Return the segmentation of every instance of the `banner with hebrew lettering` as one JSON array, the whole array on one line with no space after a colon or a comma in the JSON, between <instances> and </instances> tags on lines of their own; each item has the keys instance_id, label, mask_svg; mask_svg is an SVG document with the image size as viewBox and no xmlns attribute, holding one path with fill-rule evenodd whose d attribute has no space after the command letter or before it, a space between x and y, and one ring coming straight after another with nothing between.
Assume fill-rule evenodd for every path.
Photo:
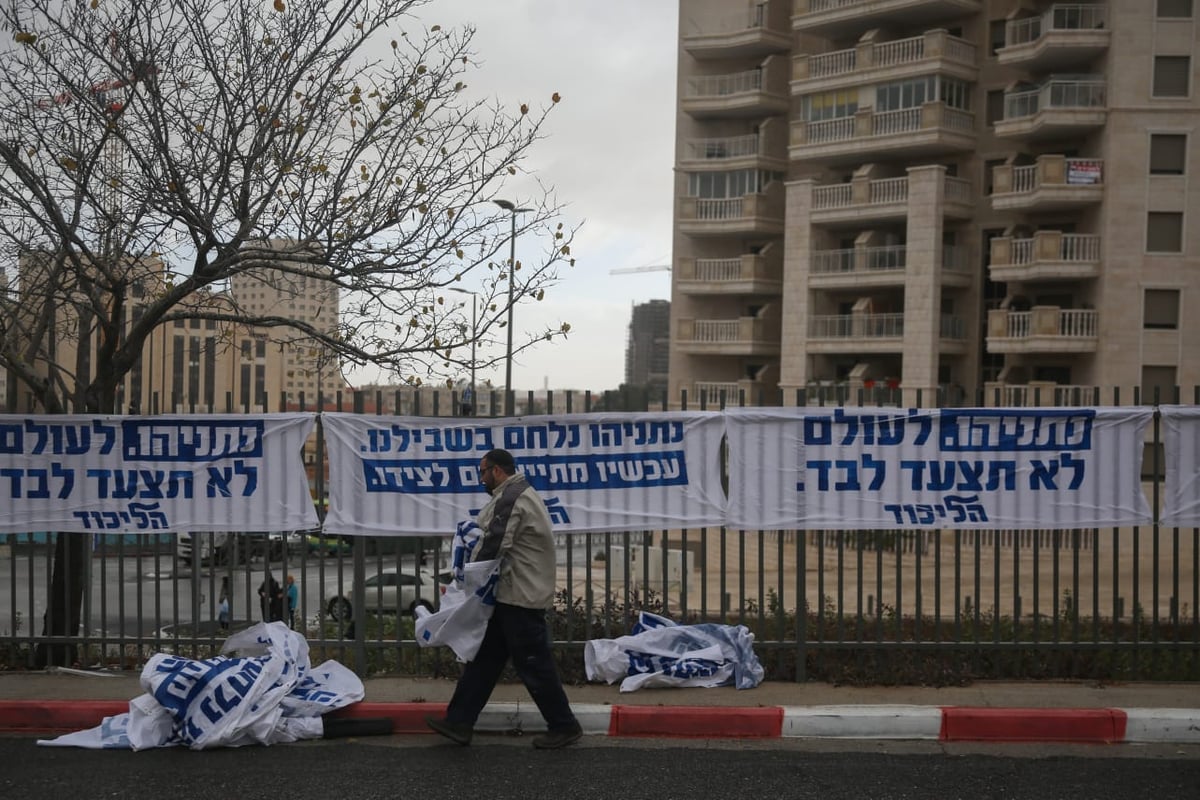
<instances>
[{"instance_id":1,"label":"banner with hebrew lettering","mask_svg":"<svg viewBox=\"0 0 1200 800\"><path fill-rule=\"evenodd\" d=\"M172 415L151 417L98 415L0 415L0 497L5 505L0 517L0 532L41 531L135 533L304 530L319 525L300 453L316 419L313 414L267 414L263 415Z\"/></svg>"},{"instance_id":2,"label":"banner with hebrew lettering","mask_svg":"<svg viewBox=\"0 0 1200 800\"><path fill-rule=\"evenodd\" d=\"M452 419L367 416L326 412L322 418L330 465L330 506L324 529L334 533L388 535L451 535L464 514L476 515L489 498L479 482L478 465L483 455L493 448L505 448L547 504L557 532L592 531L622 531L720 525L724 518L724 498L720 476L720 446L724 420L718 412L676 412L672 413L583 414L534 416L506 419Z\"/></svg>"},{"instance_id":3,"label":"banner with hebrew lettering","mask_svg":"<svg viewBox=\"0 0 1200 800\"><path fill-rule=\"evenodd\" d=\"M729 453L728 526L747 529L1041 529L1124 526L1148 523L1152 515L1139 481L1145 429L1152 416L1151 408L991 408L930 410L857 408L735 409L726 410Z\"/></svg>"},{"instance_id":4,"label":"banner with hebrew lettering","mask_svg":"<svg viewBox=\"0 0 1200 800\"><path fill-rule=\"evenodd\" d=\"M1159 407L1162 417L1164 453L1164 493L1161 524L1180 527L1200 527L1200 407L1163 405Z\"/></svg>"}]
</instances>

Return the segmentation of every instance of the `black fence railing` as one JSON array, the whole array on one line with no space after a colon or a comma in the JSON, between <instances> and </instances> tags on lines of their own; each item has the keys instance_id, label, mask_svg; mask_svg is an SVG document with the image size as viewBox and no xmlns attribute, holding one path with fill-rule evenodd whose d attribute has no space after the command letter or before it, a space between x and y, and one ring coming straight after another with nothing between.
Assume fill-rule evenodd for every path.
<instances>
[{"instance_id":1,"label":"black fence railing","mask_svg":"<svg viewBox=\"0 0 1200 800\"><path fill-rule=\"evenodd\" d=\"M751 531L716 528L560 535L558 554L558 591L551 619L563 670L569 680L583 680L582 649L588 638L622 636L639 610L662 612L681 622L719 622L749 626L770 679L866 683L960 683L979 678L1083 678L1095 680L1200 680L1200 530L1153 525L1120 529L991 531L945 529L930 531ZM257 590L269 574L282 583L291 574L301 593L295 625L304 630L316 660L335 657L365 675L384 672L452 676L459 668L447 650L416 647L411 610L418 604L436 605L448 563L447 538L334 537L315 532L92 536L79 635L45 638L41 620L50 590L56 533L0 534L0 667L29 669L39 644L74 644L81 667L137 668L154 652L169 651L200 658L217 651L226 634L216 614L220 596L230 599L232 628L248 626L262 617ZM284 401L275 408L428 416L498 416L505 400L497 392L465 407L460 392L404 389L340 396L322 404ZM694 409L685 395L673 404L654 392L634 391L597 394L529 394L515 398L517 414ZM787 395L788 405L893 405L897 392L884 386L836 395L802 392ZM1147 435L1143 488L1156 511L1162 494L1161 433L1157 418ZM1200 400L1199 388L1147 398L1141 390L1092 390L1093 406ZM325 497L325 458L318 430L305 449L315 498ZM1032 405L1078 405L1079 387L1069 399L1029 394ZM763 402L742 392L710 408ZM1000 405L981 394L953 404ZM951 397L939 391L923 406Z\"/></svg>"}]
</instances>

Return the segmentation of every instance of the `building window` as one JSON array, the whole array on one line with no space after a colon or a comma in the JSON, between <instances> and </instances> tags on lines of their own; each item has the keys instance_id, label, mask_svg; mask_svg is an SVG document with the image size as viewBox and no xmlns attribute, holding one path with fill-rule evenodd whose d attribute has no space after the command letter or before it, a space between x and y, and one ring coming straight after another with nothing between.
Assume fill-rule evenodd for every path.
<instances>
[{"instance_id":1,"label":"building window","mask_svg":"<svg viewBox=\"0 0 1200 800\"><path fill-rule=\"evenodd\" d=\"M1152 134L1150 141L1150 175L1182 175L1185 171L1187 136L1183 134Z\"/></svg>"},{"instance_id":2,"label":"building window","mask_svg":"<svg viewBox=\"0 0 1200 800\"><path fill-rule=\"evenodd\" d=\"M1003 19L989 21L989 34L990 54L994 57L999 49L1005 47L1006 43L1006 35L1007 21Z\"/></svg>"},{"instance_id":3,"label":"building window","mask_svg":"<svg viewBox=\"0 0 1200 800\"><path fill-rule=\"evenodd\" d=\"M1157 0L1156 15L1159 18L1191 18L1193 11L1193 4L1192 0Z\"/></svg>"},{"instance_id":4,"label":"building window","mask_svg":"<svg viewBox=\"0 0 1200 800\"><path fill-rule=\"evenodd\" d=\"M1003 90L988 90L986 97L986 125L993 126L997 122L1003 120L1004 116L1005 94Z\"/></svg>"},{"instance_id":5,"label":"building window","mask_svg":"<svg viewBox=\"0 0 1200 800\"><path fill-rule=\"evenodd\" d=\"M1149 330L1176 330L1179 326L1179 309L1180 291L1176 289L1145 289L1144 294L1143 328Z\"/></svg>"},{"instance_id":6,"label":"building window","mask_svg":"<svg viewBox=\"0 0 1200 800\"><path fill-rule=\"evenodd\" d=\"M1149 253L1182 253L1183 214L1179 212L1158 212L1150 211L1147 217L1147 235L1146 248Z\"/></svg>"},{"instance_id":7,"label":"building window","mask_svg":"<svg viewBox=\"0 0 1200 800\"><path fill-rule=\"evenodd\" d=\"M1185 97L1189 96L1190 56L1155 56L1154 61L1153 86L1152 93L1154 97L1168 98L1175 97Z\"/></svg>"},{"instance_id":8,"label":"building window","mask_svg":"<svg viewBox=\"0 0 1200 800\"><path fill-rule=\"evenodd\" d=\"M740 197L761 192L765 186L773 180L779 180L783 177L779 173L763 170L736 170L736 171L705 173L689 173L689 196L710 199Z\"/></svg>"},{"instance_id":9,"label":"building window","mask_svg":"<svg viewBox=\"0 0 1200 800\"><path fill-rule=\"evenodd\" d=\"M857 93L849 91L839 91L806 96L801 98L801 118L809 123L852 116L857 112Z\"/></svg>"},{"instance_id":10,"label":"building window","mask_svg":"<svg viewBox=\"0 0 1200 800\"><path fill-rule=\"evenodd\" d=\"M948 107L969 110L970 86L965 82L933 76L919 78L880 85L876 89L875 109L882 112L918 107L927 102L937 99L944 101Z\"/></svg>"},{"instance_id":11,"label":"building window","mask_svg":"<svg viewBox=\"0 0 1200 800\"><path fill-rule=\"evenodd\" d=\"M1141 392L1141 400L1142 404L1151 403L1169 403L1178 402L1176 388L1176 366L1159 366L1143 365L1142 369Z\"/></svg>"}]
</instances>

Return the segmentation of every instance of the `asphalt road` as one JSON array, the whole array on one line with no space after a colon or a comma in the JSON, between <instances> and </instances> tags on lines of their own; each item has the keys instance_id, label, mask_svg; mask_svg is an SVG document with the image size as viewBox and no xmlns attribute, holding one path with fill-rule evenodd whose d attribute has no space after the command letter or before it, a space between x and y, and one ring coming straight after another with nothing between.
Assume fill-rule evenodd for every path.
<instances>
[{"instance_id":1,"label":"asphalt road","mask_svg":"<svg viewBox=\"0 0 1200 800\"><path fill-rule=\"evenodd\" d=\"M488 798L492 800L611 800L616 797L661 800L707 800L711 798L820 798L831 800L874 798L1156 798L1194 798L1200 782L1200 747L945 745L930 742L724 741L637 740L588 737L578 746L555 752L535 751L524 738L493 737L464 749L430 736L396 736L195 752L173 749L137 753L41 747L30 737L0 737L0 796L16 798L111 797L187 799L233 797L289 800L379 798Z\"/></svg>"}]
</instances>

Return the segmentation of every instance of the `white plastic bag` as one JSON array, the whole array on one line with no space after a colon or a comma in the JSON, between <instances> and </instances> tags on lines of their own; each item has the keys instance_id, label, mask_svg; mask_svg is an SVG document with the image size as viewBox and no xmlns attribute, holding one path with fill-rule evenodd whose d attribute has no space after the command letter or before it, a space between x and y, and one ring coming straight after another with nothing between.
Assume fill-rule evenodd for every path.
<instances>
[{"instance_id":1,"label":"white plastic bag","mask_svg":"<svg viewBox=\"0 0 1200 800\"><path fill-rule=\"evenodd\" d=\"M585 645L585 667L588 680L602 680L610 684L621 680L621 692L628 692L647 687L712 687L732 684L741 689L752 688L760 684L765 673L753 649L753 635L746 627L713 624L679 625L668 618L642 611L632 634L614 639L589 640Z\"/></svg>"}]
</instances>

